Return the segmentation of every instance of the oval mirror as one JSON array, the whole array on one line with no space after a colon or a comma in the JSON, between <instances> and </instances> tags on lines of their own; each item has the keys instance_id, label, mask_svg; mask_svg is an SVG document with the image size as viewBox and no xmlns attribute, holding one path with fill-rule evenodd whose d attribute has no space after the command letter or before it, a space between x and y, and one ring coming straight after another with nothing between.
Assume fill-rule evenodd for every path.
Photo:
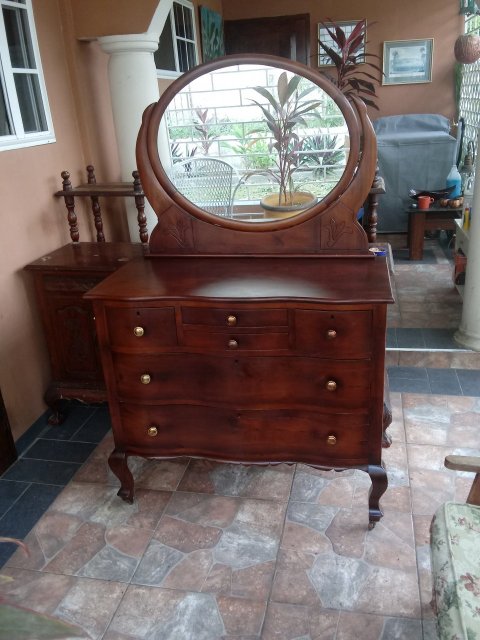
<instances>
[{"instance_id":1,"label":"oval mirror","mask_svg":"<svg viewBox=\"0 0 480 640\"><path fill-rule=\"evenodd\" d=\"M342 178L348 161L350 141L348 125L344 114L330 94L337 89L326 90L310 79L293 71L262 64L245 63L222 65L199 75L173 94L161 117L159 152L162 166L170 182L166 189L174 199L177 192L203 211L230 221L261 223L297 216L325 200Z\"/></svg>"}]
</instances>

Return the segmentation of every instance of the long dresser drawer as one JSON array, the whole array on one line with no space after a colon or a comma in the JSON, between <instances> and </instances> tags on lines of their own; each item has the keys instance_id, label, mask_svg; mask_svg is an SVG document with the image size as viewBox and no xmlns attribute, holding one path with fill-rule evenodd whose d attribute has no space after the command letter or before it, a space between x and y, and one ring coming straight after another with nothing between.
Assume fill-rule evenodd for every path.
<instances>
[{"instance_id":1,"label":"long dresser drawer","mask_svg":"<svg viewBox=\"0 0 480 640\"><path fill-rule=\"evenodd\" d=\"M288 313L286 309L275 309L265 308L254 309L246 307L227 307L223 308L211 307L194 307L182 306L181 311L182 321L184 325L207 325L219 327L260 327L265 326L276 327L288 325Z\"/></svg>"},{"instance_id":2,"label":"long dresser drawer","mask_svg":"<svg viewBox=\"0 0 480 640\"><path fill-rule=\"evenodd\" d=\"M115 436L133 453L154 456L175 456L192 455L241 462L255 462L268 460L272 462L292 461L336 466L368 463L368 418L366 414L327 414L292 410L274 411L234 411L217 407L180 405L159 407L130 404L120 404L122 431Z\"/></svg>"},{"instance_id":3,"label":"long dresser drawer","mask_svg":"<svg viewBox=\"0 0 480 640\"><path fill-rule=\"evenodd\" d=\"M265 408L269 406L321 409L328 411L343 411L360 410L369 406L371 364L370 360L349 360L339 361L316 358L302 358L275 356L248 357L237 354L228 356L177 353L143 357L114 354L114 365L119 399L150 403L217 404L236 407L252 406Z\"/></svg>"}]
</instances>

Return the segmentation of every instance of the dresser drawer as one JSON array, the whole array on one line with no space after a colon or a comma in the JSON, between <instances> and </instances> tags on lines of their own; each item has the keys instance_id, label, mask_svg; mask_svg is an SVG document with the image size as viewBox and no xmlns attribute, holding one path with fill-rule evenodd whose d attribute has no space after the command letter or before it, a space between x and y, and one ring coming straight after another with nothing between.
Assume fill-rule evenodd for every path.
<instances>
[{"instance_id":1,"label":"dresser drawer","mask_svg":"<svg viewBox=\"0 0 480 640\"><path fill-rule=\"evenodd\" d=\"M220 332L216 331L206 331L203 329L189 329L184 331L184 342L185 346L219 351L225 351L260 350L264 351L273 350L286 350L289 346L289 336L287 332L272 332L268 331L252 333L253 332L235 333L231 331Z\"/></svg>"},{"instance_id":2,"label":"dresser drawer","mask_svg":"<svg viewBox=\"0 0 480 640\"><path fill-rule=\"evenodd\" d=\"M170 456L197 456L242 462L252 462L269 460L277 462L299 462L325 464L362 464L368 462L368 448L367 444L368 422L366 415L344 414L333 416L315 412L283 411L236 411L206 406L146 406L131 404L122 404L120 408L122 420L122 444L133 452L147 455Z\"/></svg>"},{"instance_id":3,"label":"dresser drawer","mask_svg":"<svg viewBox=\"0 0 480 640\"><path fill-rule=\"evenodd\" d=\"M177 336L175 320L175 311L173 307L150 308L141 308L107 307L106 311L107 323L112 347L138 348L143 351L152 348L177 346Z\"/></svg>"},{"instance_id":4,"label":"dresser drawer","mask_svg":"<svg viewBox=\"0 0 480 640\"><path fill-rule=\"evenodd\" d=\"M182 307L181 312L183 324L206 325L210 325L227 328L232 327L256 327L267 326L276 327L288 325L288 313L286 309L258 309L236 308L219 308L197 307Z\"/></svg>"},{"instance_id":5,"label":"dresser drawer","mask_svg":"<svg viewBox=\"0 0 480 640\"><path fill-rule=\"evenodd\" d=\"M121 399L150 403L163 403L211 404L239 407L249 406L258 408L279 407L307 408L331 411L346 411L363 409L369 406L370 361L345 361L323 360L316 358L264 357L245 357L211 356L196 354L170 354L143 357L115 354L114 365L117 378L117 393Z\"/></svg>"},{"instance_id":6,"label":"dresser drawer","mask_svg":"<svg viewBox=\"0 0 480 640\"><path fill-rule=\"evenodd\" d=\"M372 344L372 315L370 311L332 311L296 310L295 315L295 344L297 351L319 355L323 357L348 358L360 358L367 357L371 354Z\"/></svg>"}]
</instances>

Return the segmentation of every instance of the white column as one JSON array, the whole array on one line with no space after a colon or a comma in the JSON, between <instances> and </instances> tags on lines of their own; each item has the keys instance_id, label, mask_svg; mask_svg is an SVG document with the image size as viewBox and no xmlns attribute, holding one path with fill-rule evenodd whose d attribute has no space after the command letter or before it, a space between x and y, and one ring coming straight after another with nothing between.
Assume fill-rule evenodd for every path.
<instances>
[{"instance_id":1,"label":"white column","mask_svg":"<svg viewBox=\"0 0 480 640\"><path fill-rule=\"evenodd\" d=\"M477 154L475 173L475 180L470 230L469 231L469 239L468 258L464 291L462 315L460 326L454 337L457 342L466 347L476 351L480 351L480 154ZM477 144L480 142L480 135Z\"/></svg>"},{"instance_id":2,"label":"white column","mask_svg":"<svg viewBox=\"0 0 480 640\"><path fill-rule=\"evenodd\" d=\"M158 82L153 54L158 49L159 34L154 32L140 34L133 34L114 36L105 36L98 39L101 48L110 55L108 69L114 124L117 139L122 181L132 182L132 171L136 168L135 147L143 112L148 105L158 100L159 96ZM127 201L127 210L130 239L135 242L139 241L137 218L137 211L133 202ZM157 221L156 215L146 202L145 212L147 217L148 232L151 232Z\"/></svg>"}]
</instances>

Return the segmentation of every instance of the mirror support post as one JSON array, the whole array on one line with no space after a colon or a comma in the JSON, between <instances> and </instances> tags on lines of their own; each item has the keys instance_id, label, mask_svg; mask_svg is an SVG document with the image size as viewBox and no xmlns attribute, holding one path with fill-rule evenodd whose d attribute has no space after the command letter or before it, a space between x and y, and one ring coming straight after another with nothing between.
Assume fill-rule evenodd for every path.
<instances>
[{"instance_id":1,"label":"mirror support post","mask_svg":"<svg viewBox=\"0 0 480 640\"><path fill-rule=\"evenodd\" d=\"M152 33L105 36L98 38L102 50L109 54L108 72L114 124L117 141L122 180L130 182L132 173L136 168L135 148L138 128L141 122L143 111L150 104L157 101L159 97L158 82L153 54L158 49L159 33ZM138 241L138 231L137 212L133 202L127 205L128 226L131 240ZM145 210L148 232L151 232L157 221L156 215L151 208L146 206Z\"/></svg>"}]
</instances>

